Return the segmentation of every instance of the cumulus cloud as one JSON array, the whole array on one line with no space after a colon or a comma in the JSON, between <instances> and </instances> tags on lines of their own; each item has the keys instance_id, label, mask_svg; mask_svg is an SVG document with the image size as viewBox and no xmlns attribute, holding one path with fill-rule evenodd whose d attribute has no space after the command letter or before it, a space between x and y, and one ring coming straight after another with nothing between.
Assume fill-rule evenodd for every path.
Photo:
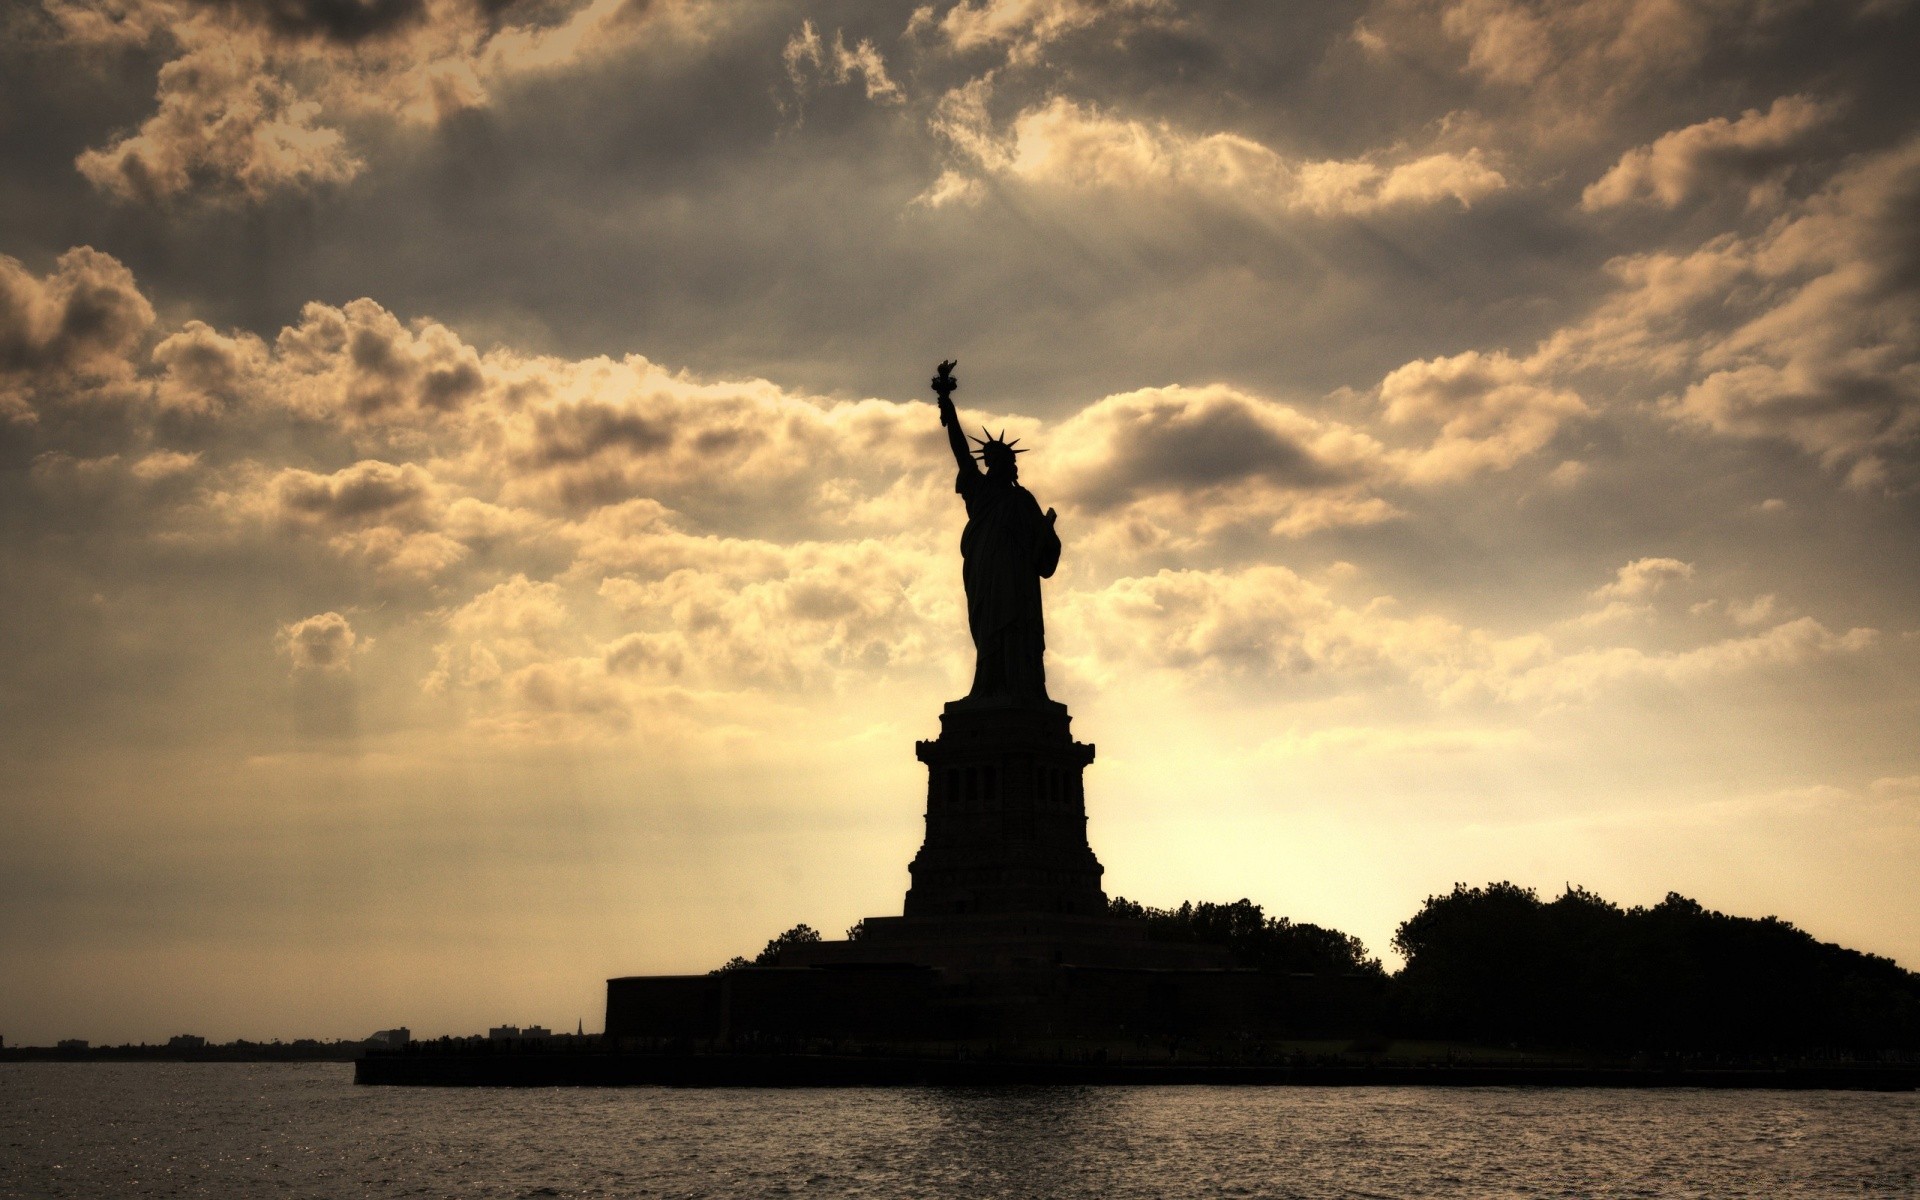
<instances>
[{"instance_id":1,"label":"cumulus cloud","mask_svg":"<svg viewBox=\"0 0 1920 1200\"><path fill-rule=\"evenodd\" d=\"M412 463L398 465L368 460L325 476L299 469L288 469L275 477L271 486L280 509L289 515L331 522L351 522L372 518L384 518L424 508L434 490L425 470Z\"/></svg>"},{"instance_id":2,"label":"cumulus cloud","mask_svg":"<svg viewBox=\"0 0 1920 1200\"><path fill-rule=\"evenodd\" d=\"M1505 469L1548 444L1567 420L1586 414L1587 406L1575 392L1546 382L1537 367L1504 354L1470 351L1446 358L1419 361L1399 367L1382 380L1379 391L1386 421L1397 426L1438 426L1434 442L1422 449L1400 452L1398 459L1409 478L1417 482L1453 482L1485 470Z\"/></svg>"},{"instance_id":3,"label":"cumulus cloud","mask_svg":"<svg viewBox=\"0 0 1920 1200\"><path fill-rule=\"evenodd\" d=\"M1264 212L1353 216L1451 203L1463 208L1506 187L1508 181L1475 149L1380 161L1369 159L1311 161L1287 158L1257 141L1232 133L1187 134L1166 123L1123 118L1060 96L1018 113L1004 130L995 126L988 110L991 80L985 76L946 94L937 107L932 126L974 170L1030 186L1071 190L1170 191L1199 195ZM945 174L920 200L930 206L970 199L976 194Z\"/></svg>"},{"instance_id":4,"label":"cumulus cloud","mask_svg":"<svg viewBox=\"0 0 1920 1200\"><path fill-rule=\"evenodd\" d=\"M234 489L211 493L202 501L206 510L244 528L253 527L297 538L311 538L340 557L393 577L428 580L464 560L471 550L459 534L473 534L477 523L458 519L461 508L484 507L471 499L451 503L451 492L417 464L364 460L329 474L291 467L272 471L255 464L243 470L243 481Z\"/></svg>"},{"instance_id":5,"label":"cumulus cloud","mask_svg":"<svg viewBox=\"0 0 1920 1200\"><path fill-rule=\"evenodd\" d=\"M154 309L139 289L130 270L111 256L84 245L63 253L48 276L36 277L15 258L0 255L0 374L98 369L118 371L126 354L154 322Z\"/></svg>"},{"instance_id":6,"label":"cumulus cloud","mask_svg":"<svg viewBox=\"0 0 1920 1200\"><path fill-rule=\"evenodd\" d=\"M557 5L498 5L482 0L375 0L369 3L309 0L45 0L57 26L71 43L84 48L155 44L174 55L159 70L156 111L136 130L78 156L78 169L96 186L125 200L155 203L185 199L249 204L281 191L304 192L352 180L364 167L336 123L359 116L428 123L490 102L490 88L516 76L559 69L619 50L648 30L698 23L699 3L630 4L629 0L575 0Z\"/></svg>"},{"instance_id":7,"label":"cumulus cloud","mask_svg":"<svg viewBox=\"0 0 1920 1200\"><path fill-rule=\"evenodd\" d=\"M430 424L476 397L482 386L480 355L445 326L425 320L410 328L372 300L360 299L338 308L312 302L303 308L298 323L281 330L275 341L276 358L282 369L284 404L315 418L340 419L356 426L406 426Z\"/></svg>"},{"instance_id":8,"label":"cumulus cloud","mask_svg":"<svg viewBox=\"0 0 1920 1200\"><path fill-rule=\"evenodd\" d=\"M1445 704L1482 700L1535 706L1587 702L1608 686L1639 681L1686 687L1747 670L1794 666L1869 649L1879 636L1867 627L1836 634L1808 616L1754 634L1709 642L1685 650L1651 651L1628 645L1562 648L1542 633L1501 635L1430 614L1403 617L1390 597L1380 597L1358 607L1340 603L1327 588L1281 567L1262 565L1238 570L1163 570L1152 576L1127 578L1067 600L1075 631L1065 655L1077 669L1095 679L1110 678L1130 667L1170 671L1199 680L1224 676L1269 676L1353 688L1384 678L1398 680Z\"/></svg>"},{"instance_id":9,"label":"cumulus cloud","mask_svg":"<svg viewBox=\"0 0 1920 1200\"><path fill-rule=\"evenodd\" d=\"M1393 506L1372 491L1383 481L1383 447L1368 434L1223 385L1147 389L1108 397L1084 409L1051 432L1047 477L1067 501L1091 514L1205 535L1223 525L1252 521L1277 534L1297 535L1330 526L1374 523L1394 515Z\"/></svg>"},{"instance_id":10,"label":"cumulus cloud","mask_svg":"<svg viewBox=\"0 0 1920 1200\"><path fill-rule=\"evenodd\" d=\"M117 341L123 373L146 373L158 413L241 418L258 434L279 421L338 443L356 456L329 468L251 466L231 476L206 504L229 517L318 536L337 553L425 580L467 560L475 546L526 538L563 520L611 566L619 543L592 514L646 500L696 521L810 536L825 531L883 536L937 519L946 503L943 473L925 469L944 452L927 405L810 399L758 380L699 380L638 357L570 360L495 350L483 355L446 326L424 318L406 323L370 299L337 306L310 304L270 341L190 320L160 339L145 365ZM1585 411L1576 396L1540 383L1510 357L1470 354L1401 367L1380 385L1382 426L1336 421L1226 384L1143 389L1109 396L1050 426L1023 417L991 419L1042 440L1036 478L1096 524L1087 533L1114 550L1200 543L1232 527L1254 527L1285 537L1394 518L1391 488L1442 484L1509 467L1550 440L1562 420Z\"/></svg>"},{"instance_id":11,"label":"cumulus cloud","mask_svg":"<svg viewBox=\"0 0 1920 1200\"><path fill-rule=\"evenodd\" d=\"M933 663L952 668L953 630L963 627L947 574L933 569L925 541L872 540L786 544L686 535L655 520L645 545L629 541L622 573L576 569L565 579L536 581L519 574L446 614L434 669L424 683L428 693L460 699L488 726L550 737L574 726L605 731L622 729L703 696L707 705L734 696L735 722L760 703L749 697L785 694L818 697L898 677Z\"/></svg>"},{"instance_id":12,"label":"cumulus cloud","mask_svg":"<svg viewBox=\"0 0 1920 1200\"><path fill-rule=\"evenodd\" d=\"M272 439L224 466L169 449L138 456L44 457L47 479L206 479L189 503L237 532L313 545L369 583L429 587L445 608L428 689L503 727L549 735L573 722L614 731L687 694L835 692L898 671L951 670L961 618L951 560L935 536L955 515L937 427L926 404L809 399L760 380L700 380L639 358L572 360L477 349L434 321L404 322L371 300L308 307L272 340L187 321L159 338L146 364L135 361L153 318L117 262L79 254L60 288L15 271L16 310L37 312L14 357L39 363L99 357L151 382L159 415L180 410L249 430L278 417L361 456L310 466L275 460ZM1078 522L1079 590L1055 591L1066 661L1096 680L1134 664L1204 675L1281 675L1403 686L1438 702L1576 703L1631 679L1682 686L1737 670L1799 664L1867 648L1872 630L1831 631L1811 618L1777 622L1770 601L1729 610L1748 634L1677 650L1559 645L1560 633L1497 633L1434 614L1405 616L1385 597L1356 607L1282 567L1188 569L1113 580L1105 573L1141 552L1197 551L1229 528L1290 536L1393 519L1397 490L1453 485L1535 454L1589 407L1550 375L1573 352L1552 338L1531 359L1475 352L1409 363L1384 377L1368 421L1335 421L1230 385L1148 388L1108 396L1057 422L994 419L1035 440L1034 485ZM1594 598L1634 605L1693 571L1684 561L1650 557L1628 562ZM56 316L85 279L106 288L105 333L60 350ZM321 670L351 658L346 625L303 623L296 662Z\"/></svg>"},{"instance_id":13,"label":"cumulus cloud","mask_svg":"<svg viewBox=\"0 0 1920 1200\"><path fill-rule=\"evenodd\" d=\"M163 372L156 388L156 399L163 410L203 417L221 414L247 403L258 392L259 381L268 364L269 351L260 338L245 332L221 333L200 320L190 320L155 346L151 359Z\"/></svg>"},{"instance_id":14,"label":"cumulus cloud","mask_svg":"<svg viewBox=\"0 0 1920 1200\"><path fill-rule=\"evenodd\" d=\"M281 189L306 190L351 179L364 165L347 151L340 131L317 124L321 106L298 96L291 84L267 73L264 49L241 38L198 46L161 68L158 87L159 109L136 132L81 154L75 165L96 186L125 199L152 202L192 193L214 198L259 200Z\"/></svg>"},{"instance_id":15,"label":"cumulus cloud","mask_svg":"<svg viewBox=\"0 0 1920 1200\"><path fill-rule=\"evenodd\" d=\"M571 629L571 614L563 589L554 581L534 581L517 573L447 613L442 621L451 640L440 647L440 664L425 683L429 691L439 691L456 682L471 686L489 686L502 678L502 661L518 666L550 656L561 647L561 640ZM453 652L455 646L464 648L457 662Z\"/></svg>"},{"instance_id":16,"label":"cumulus cloud","mask_svg":"<svg viewBox=\"0 0 1920 1200\"><path fill-rule=\"evenodd\" d=\"M351 670L355 656L371 649L372 641L357 635L346 618L338 612L328 611L282 626L277 639L281 651L289 660L295 673L309 671L326 674L344 674Z\"/></svg>"},{"instance_id":17,"label":"cumulus cloud","mask_svg":"<svg viewBox=\"0 0 1920 1200\"><path fill-rule=\"evenodd\" d=\"M133 370L127 357L154 322L154 311L123 263L90 247L78 247L63 253L47 276L36 276L17 260L0 254L0 430L30 428L40 421L44 407L76 404L89 394L78 377L114 383L129 381Z\"/></svg>"},{"instance_id":18,"label":"cumulus cloud","mask_svg":"<svg viewBox=\"0 0 1920 1200\"><path fill-rule=\"evenodd\" d=\"M775 549L763 571L677 569L656 580L611 575L602 582L599 593L628 620L646 626L612 641L601 651L609 670L632 677L683 680L709 687L830 690L850 679L919 666L942 656L952 646L933 617L958 621L958 608L929 581L951 582L933 567L931 552L924 543L864 539L849 543L808 543Z\"/></svg>"},{"instance_id":19,"label":"cumulus cloud","mask_svg":"<svg viewBox=\"0 0 1920 1200\"><path fill-rule=\"evenodd\" d=\"M1642 201L1670 209L1705 192L1730 186L1747 187L1752 202L1771 194L1798 160L1795 152L1807 135L1832 121L1838 107L1806 96L1787 96L1776 99L1769 110L1750 109L1734 121L1716 118L1665 134L1650 145L1629 151L1601 178L1582 192L1581 206L1590 211Z\"/></svg>"}]
</instances>

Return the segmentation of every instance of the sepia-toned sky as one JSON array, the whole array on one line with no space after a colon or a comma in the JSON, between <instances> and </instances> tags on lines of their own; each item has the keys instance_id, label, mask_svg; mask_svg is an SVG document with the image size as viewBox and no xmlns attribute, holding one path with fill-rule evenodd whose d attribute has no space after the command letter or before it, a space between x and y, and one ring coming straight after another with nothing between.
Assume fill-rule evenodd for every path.
<instances>
[{"instance_id":1,"label":"sepia-toned sky","mask_svg":"<svg viewBox=\"0 0 1920 1200\"><path fill-rule=\"evenodd\" d=\"M802 920L828 932L899 907L924 808L914 748L970 675L957 544L964 518L926 380L939 358L957 357L963 415L1027 439L1022 478L1058 516L1067 554L1046 592L1052 689L1099 752L1088 778L1091 835L1111 892L1151 904L1242 898L1360 935L1377 954L1427 894L1496 878L1650 904L1670 890L1920 966L1920 76L1920 5L1902 0L936 0L28 0L0 17L0 1029L10 1042L474 1032L500 1022L597 1027L608 975L705 970Z\"/></svg>"}]
</instances>

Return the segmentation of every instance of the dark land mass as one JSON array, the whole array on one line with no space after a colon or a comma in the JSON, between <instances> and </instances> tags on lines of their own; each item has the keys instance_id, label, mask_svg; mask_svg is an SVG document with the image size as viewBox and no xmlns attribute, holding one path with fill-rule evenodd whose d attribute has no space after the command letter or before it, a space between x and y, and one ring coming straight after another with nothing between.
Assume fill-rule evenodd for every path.
<instances>
[{"instance_id":1,"label":"dark land mass","mask_svg":"<svg viewBox=\"0 0 1920 1200\"><path fill-rule=\"evenodd\" d=\"M303 1039L290 1042L257 1042L243 1041L186 1048L165 1045L131 1044L78 1047L17 1046L0 1048L0 1062L45 1061L76 1062L269 1062L354 1061L368 1051L371 1043L360 1041L322 1041Z\"/></svg>"},{"instance_id":2,"label":"dark land mass","mask_svg":"<svg viewBox=\"0 0 1920 1200\"><path fill-rule=\"evenodd\" d=\"M941 984L932 971L796 969L786 965L823 941L804 924L775 937L755 959L738 958L701 980L733 1020L709 1031L697 1004L676 1035L573 1039L566 1045L439 1041L365 1056L356 1071L359 1082L473 1085L833 1086L1059 1084L1228 1084L1913 1089L1920 1084L1920 977L1887 959L1820 942L1785 921L1721 915L1676 894L1649 908L1622 908L1577 887L1550 901L1508 882L1431 897L1393 939L1407 965L1390 975L1356 937L1268 915L1251 901L1157 909L1114 898L1113 915L1144 924L1149 940L1224 950L1224 961L1208 968L1140 973L1052 967L1043 986L1010 1000L1004 978L985 995ZM861 1011L876 996L889 1014ZM761 986L772 1001L754 1018Z\"/></svg>"},{"instance_id":3,"label":"dark land mass","mask_svg":"<svg viewBox=\"0 0 1920 1200\"><path fill-rule=\"evenodd\" d=\"M1822 942L1778 917L1755 919L1721 914L1672 892L1658 905L1624 909L1575 886L1551 902L1507 882L1433 897L1395 933L1394 945L1407 964L1391 981L1383 1024L1397 1033L1535 1046L1566 1046L1611 1053L1652 1052L1735 1055L1778 1054L1869 1055L1920 1052L1920 977L1889 959Z\"/></svg>"}]
</instances>

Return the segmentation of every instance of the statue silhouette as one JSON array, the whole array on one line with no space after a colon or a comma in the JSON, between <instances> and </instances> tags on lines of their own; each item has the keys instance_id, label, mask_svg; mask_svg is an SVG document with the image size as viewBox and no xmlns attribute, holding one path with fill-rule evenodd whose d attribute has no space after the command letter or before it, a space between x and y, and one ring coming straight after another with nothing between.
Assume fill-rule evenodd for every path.
<instances>
[{"instance_id":1,"label":"statue silhouette","mask_svg":"<svg viewBox=\"0 0 1920 1200\"><path fill-rule=\"evenodd\" d=\"M969 625L977 654L972 687L962 705L1046 706L1051 703L1046 690L1043 659L1045 646L1040 581L1053 575L1062 547L1054 527L1057 514L1051 507L1043 514L1034 496L1018 483L1017 455L1026 452L983 429L984 439L969 439L961 429L950 395L959 385L951 373L955 362L942 362L932 383L958 469L956 485L969 517L961 545ZM969 440L979 445L977 465Z\"/></svg>"}]
</instances>

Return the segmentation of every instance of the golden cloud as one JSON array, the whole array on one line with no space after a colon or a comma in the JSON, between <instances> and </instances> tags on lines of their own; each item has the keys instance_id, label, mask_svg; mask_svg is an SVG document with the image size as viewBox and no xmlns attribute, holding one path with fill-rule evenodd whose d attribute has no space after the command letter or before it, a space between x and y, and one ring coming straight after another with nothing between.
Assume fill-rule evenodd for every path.
<instances>
[{"instance_id":1,"label":"golden cloud","mask_svg":"<svg viewBox=\"0 0 1920 1200\"><path fill-rule=\"evenodd\" d=\"M1437 152L1391 161L1368 159L1317 161L1290 159L1256 141L1233 133L1187 134L1167 125L1117 117L1060 96L1018 114L1003 131L994 125L987 106L992 81L984 76L948 93L937 105L932 127L974 171L1024 185L1072 191L1102 190L1188 194L1273 215L1356 216L1453 202L1463 208L1508 186L1479 149ZM919 201L930 207L978 198L980 192L950 168Z\"/></svg>"}]
</instances>

